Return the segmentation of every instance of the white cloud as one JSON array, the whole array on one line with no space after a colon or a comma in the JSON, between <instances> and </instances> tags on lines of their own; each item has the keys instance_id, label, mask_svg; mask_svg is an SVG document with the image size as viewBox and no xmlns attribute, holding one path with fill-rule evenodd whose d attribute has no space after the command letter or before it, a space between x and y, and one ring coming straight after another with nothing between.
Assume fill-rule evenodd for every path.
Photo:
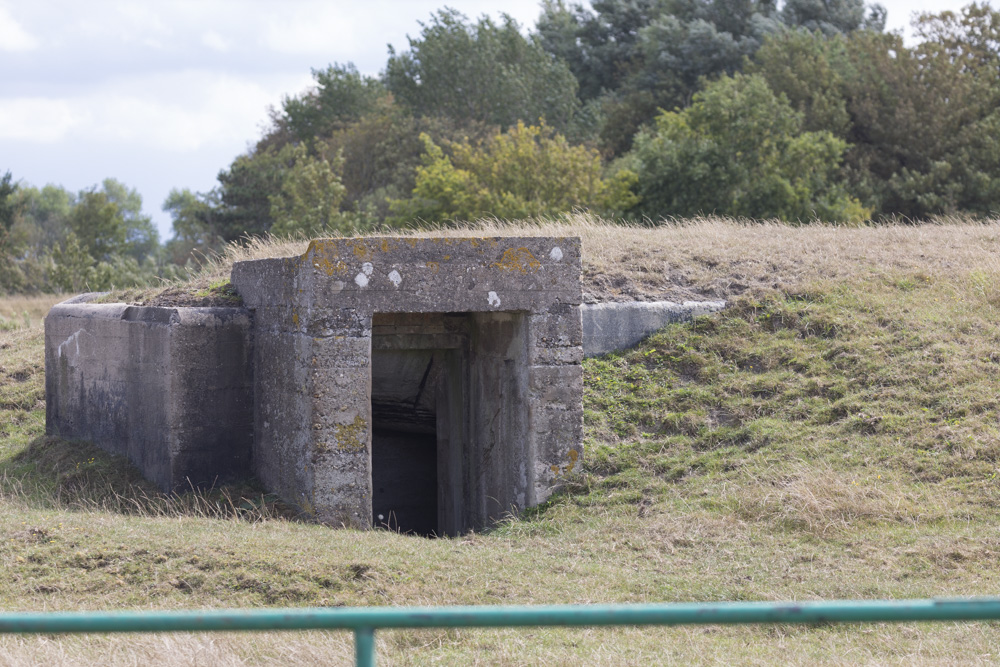
<instances>
[{"instance_id":1,"label":"white cloud","mask_svg":"<svg viewBox=\"0 0 1000 667\"><path fill-rule=\"evenodd\" d=\"M86 123L87 119L86 111L68 100L39 98L18 98L14 99L0 99L0 139L41 143L52 143L64 139L73 128Z\"/></svg>"},{"instance_id":2,"label":"white cloud","mask_svg":"<svg viewBox=\"0 0 1000 667\"><path fill-rule=\"evenodd\" d=\"M39 47L39 41L17 22L4 7L0 7L0 50L11 52L31 51Z\"/></svg>"},{"instance_id":3,"label":"white cloud","mask_svg":"<svg viewBox=\"0 0 1000 667\"><path fill-rule=\"evenodd\" d=\"M308 75L296 74L257 81L210 71L186 71L182 72L114 80L96 90L74 97L0 99L0 138L42 143L76 139L99 140L110 149L131 151L142 149L180 153L196 151L212 145L242 146L257 137L267 118L268 107L279 103L284 93L303 89L311 80Z\"/></svg>"},{"instance_id":4,"label":"white cloud","mask_svg":"<svg viewBox=\"0 0 1000 667\"><path fill-rule=\"evenodd\" d=\"M230 43L216 31L207 31L201 35L201 43L211 49L223 53L229 51L230 47Z\"/></svg>"},{"instance_id":5,"label":"white cloud","mask_svg":"<svg viewBox=\"0 0 1000 667\"><path fill-rule=\"evenodd\" d=\"M330 53L334 51L350 53L357 49L358 27L355 23L354 11L344 9L342 5L328 6L330 5L296 4L294 11L271 17L266 26L262 39L263 44L272 51L285 54Z\"/></svg>"}]
</instances>

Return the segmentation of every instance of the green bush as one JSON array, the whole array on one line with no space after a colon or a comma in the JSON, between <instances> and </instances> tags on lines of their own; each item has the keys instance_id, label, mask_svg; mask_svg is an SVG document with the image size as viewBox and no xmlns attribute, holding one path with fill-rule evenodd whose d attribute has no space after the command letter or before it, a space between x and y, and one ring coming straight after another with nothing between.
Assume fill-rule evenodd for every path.
<instances>
[{"instance_id":1,"label":"green bush","mask_svg":"<svg viewBox=\"0 0 1000 667\"><path fill-rule=\"evenodd\" d=\"M528 127L519 121L517 126L476 146L466 141L450 144L451 157L426 135L421 135L425 148L422 165L417 168L415 186L410 199L393 201L392 208L397 223L416 219L432 222L476 219L486 217L513 219L556 215L580 208L587 208L608 215L633 207L637 201L631 190L636 178L632 172L624 170L607 179L603 178L600 157L595 150L569 144L566 139L544 124Z\"/></svg>"},{"instance_id":2,"label":"green bush","mask_svg":"<svg viewBox=\"0 0 1000 667\"><path fill-rule=\"evenodd\" d=\"M636 146L626 162L638 171L638 191L642 201L640 211L651 218L713 214L805 222L814 219L852 223L866 218L870 213L848 194L838 178L838 168L847 143L826 131L803 132L801 114L792 109L786 98L774 95L762 77L739 75L720 78L695 95L691 106L681 111L660 113L652 130L642 132L636 139Z\"/></svg>"}]
</instances>

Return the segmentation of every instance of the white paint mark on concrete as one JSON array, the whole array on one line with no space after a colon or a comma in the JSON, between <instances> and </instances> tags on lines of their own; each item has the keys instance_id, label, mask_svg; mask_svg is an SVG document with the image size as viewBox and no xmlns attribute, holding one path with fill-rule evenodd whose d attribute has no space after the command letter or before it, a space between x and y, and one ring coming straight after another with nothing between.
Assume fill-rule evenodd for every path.
<instances>
[{"instance_id":1,"label":"white paint mark on concrete","mask_svg":"<svg viewBox=\"0 0 1000 667\"><path fill-rule=\"evenodd\" d=\"M366 287L368 285L369 281L368 277L364 273L360 273L355 276L355 281L358 286L362 288Z\"/></svg>"},{"instance_id":2,"label":"white paint mark on concrete","mask_svg":"<svg viewBox=\"0 0 1000 667\"><path fill-rule=\"evenodd\" d=\"M362 273L366 276L371 276L373 272L374 268L373 269L373 264L369 262L365 262L362 266Z\"/></svg>"},{"instance_id":3,"label":"white paint mark on concrete","mask_svg":"<svg viewBox=\"0 0 1000 667\"><path fill-rule=\"evenodd\" d=\"M500 307L501 303L500 299L495 291L488 291L488 302L490 306L495 307Z\"/></svg>"},{"instance_id":4,"label":"white paint mark on concrete","mask_svg":"<svg viewBox=\"0 0 1000 667\"><path fill-rule=\"evenodd\" d=\"M64 347L66 352L69 353L69 349L67 346L71 344L75 345L75 355L79 356L80 352L79 345L79 337L81 333L85 333L84 329L80 329L67 338L66 340L57 347L57 357L61 359L64 353Z\"/></svg>"},{"instance_id":5,"label":"white paint mark on concrete","mask_svg":"<svg viewBox=\"0 0 1000 667\"><path fill-rule=\"evenodd\" d=\"M389 280L390 280L396 288L402 283L402 277L398 271L394 269L388 275Z\"/></svg>"},{"instance_id":6,"label":"white paint mark on concrete","mask_svg":"<svg viewBox=\"0 0 1000 667\"><path fill-rule=\"evenodd\" d=\"M556 246L557 247L553 247L548 256L554 261L559 262L563 257L563 252L560 247Z\"/></svg>"}]
</instances>

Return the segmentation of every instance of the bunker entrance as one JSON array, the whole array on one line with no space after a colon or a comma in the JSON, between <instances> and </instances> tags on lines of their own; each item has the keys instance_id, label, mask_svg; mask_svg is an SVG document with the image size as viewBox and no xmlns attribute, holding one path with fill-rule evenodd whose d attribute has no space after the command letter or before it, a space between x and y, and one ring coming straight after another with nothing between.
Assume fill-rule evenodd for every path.
<instances>
[{"instance_id":1,"label":"bunker entrance","mask_svg":"<svg viewBox=\"0 0 1000 667\"><path fill-rule=\"evenodd\" d=\"M402 532L423 535L455 535L462 531L461 519L463 499L462 476L463 445L467 438L467 392L469 333L468 315L460 314L389 314L373 316L372 359L372 525Z\"/></svg>"},{"instance_id":2,"label":"bunker entrance","mask_svg":"<svg viewBox=\"0 0 1000 667\"><path fill-rule=\"evenodd\" d=\"M528 412L526 322L524 312L479 313L374 314L372 321L371 391L372 442L372 525L422 535L455 535L487 526L528 504Z\"/></svg>"}]
</instances>

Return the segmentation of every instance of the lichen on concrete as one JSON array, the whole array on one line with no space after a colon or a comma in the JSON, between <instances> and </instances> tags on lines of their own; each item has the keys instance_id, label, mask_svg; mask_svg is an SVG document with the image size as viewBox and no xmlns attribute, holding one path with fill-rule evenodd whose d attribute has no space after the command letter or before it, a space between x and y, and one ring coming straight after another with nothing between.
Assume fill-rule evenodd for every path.
<instances>
[{"instance_id":1,"label":"lichen on concrete","mask_svg":"<svg viewBox=\"0 0 1000 667\"><path fill-rule=\"evenodd\" d=\"M434 313L459 317L465 324L454 331L421 329L417 321L398 339L409 346L438 346L434 358L451 370L433 373L433 401L413 414L438 414L438 450L441 496L450 509L440 509L439 532L458 532L487 525L509 513L545 500L559 481L548 465L555 465L563 477L574 467L582 449L582 411L580 245L578 238L403 238L315 239L301 257L240 262L233 266L232 282L256 317L254 366L257 409L253 457L259 478L291 503L305 494L311 499L308 510L325 523L363 527L372 523L372 433L379 417L372 412L384 389L372 386L373 318L378 314ZM382 326L378 338L390 337L394 324Z\"/></svg>"}]
</instances>

